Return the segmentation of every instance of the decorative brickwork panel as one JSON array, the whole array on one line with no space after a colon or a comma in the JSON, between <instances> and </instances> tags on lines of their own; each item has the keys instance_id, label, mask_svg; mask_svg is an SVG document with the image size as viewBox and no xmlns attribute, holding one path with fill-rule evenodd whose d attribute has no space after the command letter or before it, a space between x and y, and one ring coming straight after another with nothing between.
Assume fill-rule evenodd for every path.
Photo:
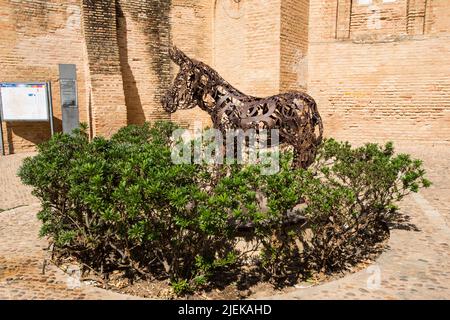
<instances>
[{"instance_id":1,"label":"decorative brickwork panel","mask_svg":"<svg viewBox=\"0 0 450 320\"><path fill-rule=\"evenodd\" d=\"M408 34L412 35L417 34L423 34L425 31L425 26L426 18L425 20L426 10L426 6L427 0L408 0L407 7L407 30Z\"/></svg>"},{"instance_id":2,"label":"decorative brickwork panel","mask_svg":"<svg viewBox=\"0 0 450 320\"><path fill-rule=\"evenodd\" d=\"M450 1L446 0L427 0L426 5L426 21L425 26L426 28L425 33L440 35L448 35L450 28Z\"/></svg>"},{"instance_id":3,"label":"decorative brickwork panel","mask_svg":"<svg viewBox=\"0 0 450 320\"><path fill-rule=\"evenodd\" d=\"M350 30L352 11L352 0L337 0L336 24L336 39L344 40L350 38Z\"/></svg>"},{"instance_id":4,"label":"decorative brickwork panel","mask_svg":"<svg viewBox=\"0 0 450 320\"><path fill-rule=\"evenodd\" d=\"M310 10L310 42L308 54L308 91L316 100L324 121L325 135L358 143L370 141L401 141L431 143L450 143L450 58L450 43L448 39L450 27L444 18L450 14L450 2L437 0L428 2L426 13L426 32L422 35L407 35L406 30L406 2L401 0L390 3L372 1L381 8L381 29L371 29L367 24L368 16L361 16L358 23L357 12L365 13L369 6L359 6L354 2L352 11L351 38L348 42L329 38L329 34L333 27L329 22L336 18L336 13L330 6L330 1L311 1ZM376 21L372 21L371 27L378 25Z\"/></svg>"},{"instance_id":5,"label":"decorative brickwork panel","mask_svg":"<svg viewBox=\"0 0 450 320\"><path fill-rule=\"evenodd\" d=\"M355 41L367 42L368 41L389 41L400 37L406 35L407 31L407 4L408 0L396 0L392 2L386 2L383 0L372 0L370 5L362 5L358 4L358 1L354 1L351 11L351 16L350 37Z\"/></svg>"}]
</instances>

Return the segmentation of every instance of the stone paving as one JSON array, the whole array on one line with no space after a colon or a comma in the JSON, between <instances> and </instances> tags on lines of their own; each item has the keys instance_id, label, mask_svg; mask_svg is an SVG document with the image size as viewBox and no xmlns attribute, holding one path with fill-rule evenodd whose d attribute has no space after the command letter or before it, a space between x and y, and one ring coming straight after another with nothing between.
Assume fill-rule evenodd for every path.
<instances>
[{"instance_id":1,"label":"stone paving","mask_svg":"<svg viewBox=\"0 0 450 320\"><path fill-rule=\"evenodd\" d=\"M76 279L69 276L52 264L46 265L44 274L42 273L45 254L48 245L45 239L38 239L39 224L35 216L39 208L39 204L34 204L29 206L17 208L0 214L0 237L1 241L0 250L0 299L107 299L130 298L112 292L89 286L80 286Z\"/></svg>"},{"instance_id":2,"label":"stone paving","mask_svg":"<svg viewBox=\"0 0 450 320\"><path fill-rule=\"evenodd\" d=\"M31 188L22 184L16 174L17 170L24 158L31 156L31 153L22 153L11 156L0 157L0 211L10 209L16 207L30 204L37 201L31 194Z\"/></svg>"},{"instance_id":3,"label":"stone paving","mask_svg":"<svg viewBox=\"0 0 450 320\"><path fill-rule=\"evenodd\" d=\"M450 166L450 148L446 146L416 146L399 146L399 151L404 151L425 160L425 164L429 177L434 183L432 187L410 196L404 200L401 206L403 212L411 217L411 221L419 231L403 230L392 230L388 248L373 265L364 270L337 280L313 287L296 289L284 294L268 297L261 295L255 298L280 299L450 299L450 181L448 177ZM0 230L0 299L133 299L134 297L123 295L86 285L76 286L71 277L53 265L47 265L43 274L43 262L47 254L47 240L38 238L39 222L36 217L39 207L38 201L30 195L30 189L22 185L16 175L16 171L24 157L31 154L19 154L10 156L0 157L0 210Z\"/></svg>"},{"instance_id":4,"label":"stone paving","mask_svg":"<svg viewBox=\"0 0 450 320\"><path fill-rule=\"evenodd\" d=\"M291 292L273 297L258 297L270 299L450 299L450 181L448 177L450 170L450 148L446 146L401 146L397 146L397 151L409 153L418 158L424 160L424 165L427 171L427 176L432 180L433 184L430 188L408 196L401 204L402 212L411 217L410 223L417 227L419 231L392 229L388 249L378 258L377 262L364 270L337 280L313 287L295 290Z\"/></svg>"},{"instance_id":5,"label":"stone paving","mask_svg":"<svg viewBox=\"0 0 450 320\"><path fill-rule=\"evenodd\" d=\"M133 299L136 298L119 294L91 286L84 285L76 281L76 277L71 277L52 264L47 264L43 271L44 260L47 256L48 244L46 240L38 237L40 224L36 217L40 207L38 200L30 195L30 189L22 185L15 174L23 158L30 155L18 154L10 156L0 157L0 166L1 172L0 183L0 208L4 209L13 208L0 213L0 299Z\"/></svg>"}]
</instances>

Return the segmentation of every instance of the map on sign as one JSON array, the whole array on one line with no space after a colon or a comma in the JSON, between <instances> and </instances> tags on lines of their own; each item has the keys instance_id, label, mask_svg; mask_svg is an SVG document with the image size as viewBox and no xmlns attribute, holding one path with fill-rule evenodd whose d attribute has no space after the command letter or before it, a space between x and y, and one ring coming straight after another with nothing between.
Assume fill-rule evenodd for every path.
<instances>
[{"instance_id":1,"label":"map on sign","mask_svg":"<svg viewBox=\"0 0 450 320\"><path fill-rule=\"evenodd\" d=\"M7 121L49 121L49 116L47 94L47 87L45 83L0 83L0 88L2 120Z\"/></svg>"}]
</instances>

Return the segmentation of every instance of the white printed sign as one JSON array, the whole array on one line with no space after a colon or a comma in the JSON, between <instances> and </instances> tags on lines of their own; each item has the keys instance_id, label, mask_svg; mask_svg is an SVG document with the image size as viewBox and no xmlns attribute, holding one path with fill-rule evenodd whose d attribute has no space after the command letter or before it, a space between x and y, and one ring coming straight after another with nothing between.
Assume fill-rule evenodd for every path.
<instances>
[{"instance_id":1,"label":"white printed sign","mask_svg":"<svg viewBox=\"0 0 450 320\"><path fill-rule=\"evenodd\" d=\"M2 113L2 121L48 121L49 119L47 92L47 87L45 83L0 83L0 89Z\"/></svg>"}]
</instances>

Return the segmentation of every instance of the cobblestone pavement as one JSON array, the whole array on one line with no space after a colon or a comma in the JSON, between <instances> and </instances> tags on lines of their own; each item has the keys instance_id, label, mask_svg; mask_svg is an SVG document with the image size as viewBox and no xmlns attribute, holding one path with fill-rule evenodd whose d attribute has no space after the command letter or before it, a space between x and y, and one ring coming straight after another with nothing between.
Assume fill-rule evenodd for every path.
<instances>
[{"instance_id":1,"label":"cobblestone pavement","mask_svg":"<svg viewBox=\"0 0 450 320\"><path fill-rule=\"evenodd\" d=\"M410 153L424 160L429 177L434 183L432 187L408 197L401 205L402 211L411 217L411 221L419 231L393 229L388 248L373 265L362 271L322 285L301 289L296 289L284 294L270 297L258 296L256 298L281 299L450 299L450 182L447 176L450 171L450 148L443 146L414 146L400 146L398 150ZM38 238L39 223L36 218L36 214L39 209L39 202L29 194L30 190L21 184L15 174L23 158L29 154L0 157L0 209L10 209L0 213L0 299L132 299L132 297L85 285L80 288L73 288L72 278L53 265L47 265L42 275L42 266L48 244L45 239Z\"/></svg>"},{"instance_id":2,"label":"cobblestone pavement","mask_svg":"<svg viewBox=\"0 0 450 320\"><path fill-rule=\"evenodd\" d=\"M9 209L20 206L29 204L37 201L31 194L31 188L22 184L16 174L19 167L24 158L32 155L32 153L23 153L10 156L0 157L0 211Z\"/></svg>"},{"instance_id":3,"label":"cobblestone pavement","mask_svg":"<svg viewBox=\"0 0 450 320\"><path fill-rule=\"evenodd\" d=\"M270 299L450 299L450 181L448 177L450 170L450 148L446 146L401 146L397 146L398 152L405 152L423 160L427 174L434 184L430 188L408 196L401 204L402 212L410 216L412 224L416 226L419 231L405 230L392 230L388 248L373 265L364 270L337 280L313 287L294 290L288 293L271 297L259 297Z\"/></svg>"},{"instance_id":4,"label":"cobblestone pavement","mask_svg":"<svg viewBox=\"0 0 450 320\"><path fill-rule=\"evenodd\" d=\"M0 299L136 299L132 297L119 294L91 286L80 285L77 281L52 264L47 264L45 268L45 274L42 274L44 259L47 255L48 244L46 240L38 237L40 222L35 218L40 206L38 200L30 195L30 189L22 185L15 174L22 160L31 154L18 154L10 156L0 157L0 168L1 172L0 183L0 208L4 209L13 208L0 213Z\"/></svg>"}]
</instances>

